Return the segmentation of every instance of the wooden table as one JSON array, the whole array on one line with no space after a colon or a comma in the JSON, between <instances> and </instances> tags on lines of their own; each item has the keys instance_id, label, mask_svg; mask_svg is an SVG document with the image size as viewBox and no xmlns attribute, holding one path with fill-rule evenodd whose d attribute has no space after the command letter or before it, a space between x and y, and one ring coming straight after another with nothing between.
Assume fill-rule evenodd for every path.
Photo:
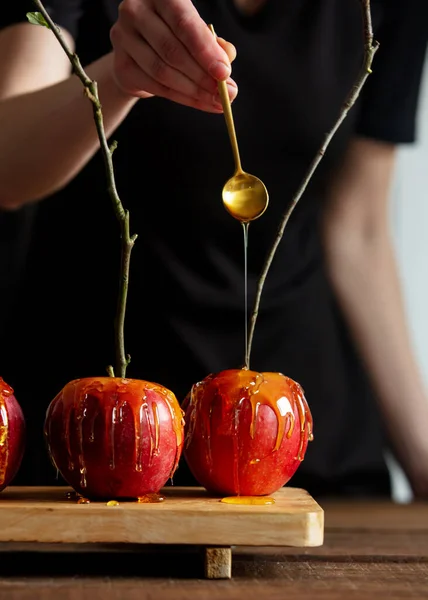
<instances>
[{"instance_id":1,"label":"wooden table","mask_svg":"<svg viewBox=\"0 0 428 600\"><path fill-rule=\"evenodd\" d=\"M428 599L428 504L395 505L391 503L329 501L320 503L325 511L325 543L319 548L239 548L234 556L233 579L229 581L208 581L203 579L203 560L197 548L156 550L152 548L150 553L141 553L141 547L94 546L90 551L76 547L49 546L42 552L36 552L22 544L12 548L4 543L0 547L0 600L206 600L265 599L274 600L363 600Z\"/></svg>"}]
</instances>

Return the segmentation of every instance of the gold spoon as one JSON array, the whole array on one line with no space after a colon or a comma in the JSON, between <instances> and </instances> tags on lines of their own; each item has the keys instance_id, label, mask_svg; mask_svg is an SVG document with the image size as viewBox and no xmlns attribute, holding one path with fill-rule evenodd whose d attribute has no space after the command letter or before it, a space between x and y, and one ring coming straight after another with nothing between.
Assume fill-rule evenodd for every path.
<instances>
[{"instance_id":1,"label":"gold spoon","mask_svg":"<svg viewBox=\"0 0 428 600\"><path fill-rule=\"evenodd\" d=\"M235 170L234 174L225 184L222 191L222 197L223 203L227 211L236 219L243 223L247 223L260 217L265 211L268 205L269 199L267 190L263 182L258 178L245 172L242 168L230 100L226 82L220 80L218 87L229 136L232 148L235 164ZM208 26L215 37L216 37L215 31L212 24Z\"/></svg>"}]
</instances>

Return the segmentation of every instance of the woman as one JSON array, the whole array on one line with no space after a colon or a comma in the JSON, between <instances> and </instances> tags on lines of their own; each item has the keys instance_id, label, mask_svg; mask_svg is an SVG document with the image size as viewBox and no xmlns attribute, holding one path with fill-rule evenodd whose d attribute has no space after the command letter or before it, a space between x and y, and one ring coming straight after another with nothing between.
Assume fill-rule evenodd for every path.
<instances>
[{"instance_id":1,"label":"woman","mask_svg":"<svg viewBox=\"0 0 428 600\"><path fill-rule=\"evenodd\" d=\"M363 48L360 2L339 0L194 0L92 0L49 0L46 7L99 86L107 130L119 143L114 156L119 193L131 216L131 230L139 235L132 258L125 346L132 357L127 375L163 383L182 400L194 382L217 370L241 366L243 359L243 245L240 227L221 206L220 189L233 171L232 157L217 93L217 79L227 79L231 98L240 92L233 108L244 168L264 180L272 198L267 213L250 227L249 270L250 307L260 272L282 214L334 120L359 71ZM292 482L315 494L388 495L391 487L384 457L385 446L392 444L417 495L428 492L428 403L409 343L388 226L387 204L397 145L414 141L418 94L427 41L426 7L418 0L403 4L387 0L373 2L375 33L381 44L369 83L332 144L306 194L293 215L267 279L253 348L252 368L281 371L303 384L315 421L315 439ZM105 178L89 103L51 31L24 22L32 2L16 0L2 9L0 40L0 201L3 208L3 228L9 231L13 220L16 246L29 249L7 279L8 312L2 363L3 376L13 385L30 424L28 451L16 483L53 483L55 474L45 452L41 433L45 410L52 397L72 378L104 373L113 356L112 333L117 289L119 232L105 189ZM230 78L235 48L224 40L215 41L205 24L212 22L219 36L234 43L239 52ZM183 463L174 481L179 484L194 483Z\"/></svg>"}]
</instances>

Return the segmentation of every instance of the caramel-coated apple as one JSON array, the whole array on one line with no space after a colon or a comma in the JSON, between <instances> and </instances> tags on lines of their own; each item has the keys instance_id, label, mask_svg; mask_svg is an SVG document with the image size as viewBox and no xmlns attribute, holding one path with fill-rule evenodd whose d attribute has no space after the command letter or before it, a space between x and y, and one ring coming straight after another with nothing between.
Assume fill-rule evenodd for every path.
<instances>
[{"instance_id":1,"label":"caramel-coated apple","mask_svg":"<svg viewBox=\"0 0 428 600\"><path fill-rule=\"evenodd\" d=\"M178 465L182 451L184 436L183 412L174 394L163 386L142 380L107 377L77 379L68 383L50 404L47 411L44 430L49 454L54 465L68 484L79 494L90 499L135 499L157 493L173 475Z\"/></svg>"},{"instance_id":2,"label":"caramel-coated apple","mask_svg":"<svg viewBox=\"0 0 428 600\"><path fill-rule=\"evenodd\" d=\"M301 386L291 379L279 373L260 373L243 369L234 369L212 374L193 386L184 403L186 428L184 455L190 469L198 483L214 494L238 496L260 496L274 493L287 483L295 473L304 458L308 443L312 438L312 417Z\"/></svg>"}]
</instances>

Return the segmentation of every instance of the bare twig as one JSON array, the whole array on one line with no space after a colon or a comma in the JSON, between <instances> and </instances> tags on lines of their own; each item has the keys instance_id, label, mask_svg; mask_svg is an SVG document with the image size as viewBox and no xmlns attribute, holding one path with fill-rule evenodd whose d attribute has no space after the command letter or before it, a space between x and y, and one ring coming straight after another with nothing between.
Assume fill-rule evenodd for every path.
<instances>
[{"instance_id":1,"label":"bare twig","mask_svg":"<svg viewBox=\"0 0 428 600\"><path fill-rule=\"evenodd\" d=\"M131 252L137 237L136 235L130 236L129 217L129 212L124 209L117 191L112 156L116 146L115 142L109 147L105 130L101 103L99 97L97 83L89 78L82 66L79 57L70 50L60 28L54 23L49 14L40 0L32 0L44 19L45 23L53 33L67 56L72 66L73 72L80 80L84 88L84 92L92 104L94 119L104 161L108 184L108 191L120 226L122 246L121 253L121 267L119 287L119 293L115 323L116 348L115 352L116 356L115 371L112 366L106 368L110 376L125 377L130 358L125 354L124 335L124 328L129 279L129 269Z\"/></svg>"},{"instance_id":2,"label":"bare twig","mask_svg":"<svg viewBox=\"0 0 428 600\"><path fill-rule=\"evenodd\" d=\"M245 368L249 369L250 357L256 322L258 316L263 288L277 249L282 239L285 228L297 204L306 190L329 145L340 126L347 116L349 111L355 103L368 77L372 72L371 68L374 56L379 47L379 43L374 41L371 13L370 0L360 0L363 16L364 40L364 54L363 65L356 81L343 105L338 118L330 131L326 136L316 156L312 162L301 184L282 218L277 234L262 271L259 279L254 306L251 318L245 360Z\"/></svg>"}]
</instances>

